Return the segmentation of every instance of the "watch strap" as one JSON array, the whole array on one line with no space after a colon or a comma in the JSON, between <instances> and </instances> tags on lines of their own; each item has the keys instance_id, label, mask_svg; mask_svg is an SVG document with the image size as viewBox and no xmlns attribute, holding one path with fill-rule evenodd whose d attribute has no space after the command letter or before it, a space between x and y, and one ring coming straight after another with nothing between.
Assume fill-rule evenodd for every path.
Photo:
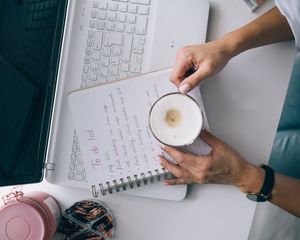
<instances>
[{"instance_id":1,"label":"watch strap","mask_svg":"<svg viewBox=\"0 0 300 240\"><path fill-rule=\"evenodd\" d=\"M267 200L270 198L272 190L274 185L275 177L274 170L270 167L266 165L262 164L259 166L265 170L265 177L262 188L261 189L259 193L259 195Z\"/></svg>"}]
</instances>

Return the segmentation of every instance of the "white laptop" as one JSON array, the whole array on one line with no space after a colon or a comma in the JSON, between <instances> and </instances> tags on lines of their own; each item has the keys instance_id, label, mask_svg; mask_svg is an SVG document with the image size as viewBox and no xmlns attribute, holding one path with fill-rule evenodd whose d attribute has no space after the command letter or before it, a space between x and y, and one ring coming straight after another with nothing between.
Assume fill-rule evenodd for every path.
<instances>
[{"instance_id":1,"label":"white laptop","mask_svg":"<svg viewBox=\"0 0 300 240\"><path fill-rule=\"evenodd\" d=\"M60 11L64 13L63 17L58 17L59 22L65 20L62 30L62 37L60 42L59 57L52 53L52 58L57 58L56 64L53 69L58 71L51 71L49 87L54 87L53 107L50 115L51 119L47 132L48 147L40 150L46 151L45 158L45 179L54 184L83 188L90 188L88 178L80 152L80 146L73 125L67 99L68 93L76 89L102 84L150 71L172 66L178 49L183 46L201 43L205 43L209 11L209 0L77 0L65 1L65 5L60 2ZM136 189L126 192L134 195L173 200L181 200L186 196L187 185L173 186L164 186L159 183L148 187ZM33 4L29 1L29 5L34 10Z\"/></svg>"},{"instance_id":2,"label":"white laptop","mask_svg":"<svg viewBox=\"0 0 300 240\"><path fill-rule=\"evenodd\" d=\"M173 65L177 50L182 46L205 42L209 8L208 0L191 0L187 1L177 0L151 0L87 1L69 1L57 86L48 152L47 165L54 169L46 171L47 180L53 183L85 188L90 187L82 158L80 154L80 146L72 124L72 120L67 103L67 93L81 87L91 86L116 80L122 78ZM132 190L127 192L135 195L174 200L179 200L185 198L187 186L164 186L159 183L148 187Z\"/></svg>"}]
</instances>

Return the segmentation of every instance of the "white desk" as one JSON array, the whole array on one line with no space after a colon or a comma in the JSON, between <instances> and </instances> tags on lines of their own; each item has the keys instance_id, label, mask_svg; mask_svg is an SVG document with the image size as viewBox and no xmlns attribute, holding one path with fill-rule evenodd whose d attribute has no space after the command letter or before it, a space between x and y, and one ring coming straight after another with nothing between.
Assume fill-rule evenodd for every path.
<instances>
[{"instance_id":1,"label":"white desk","mask_svg":"<svg viewBox=\"0 0 300 240\"><path fill-rule=\"evenodd\" d=\"M203 85L202 92L206 109L212 132L240 151L245 158L254 163L267 162L275 133L288 83L295 50L292 43L284 43L256 49L243 54L237 57L220 73L214 76ZM189 187L186 199L180 202L174 202L134 197L125 195L113 195L100 199L110 207L115 217L117 225L115 239L128 240L144 240L165 239L180 240L184 239L227 240L240 240L247 239L254 213L256 204L247 200L243 194L233 187L217 185L194 185ZM221 0L211 0L211 8L208 32L208 40L214 39L233 29L246 23L261 14L272 6L272 1L267 3L258 13L254 14L249 12L240 0L225 1ZM90 192L82 190L51 185L46 182L25 186L25 191L38 190L46 191L53 195L59 202L63 209L78 200L90 198ZM11 187L2 187L0 191L0 195L7 193Z\"/></svg>"}]
</instances>

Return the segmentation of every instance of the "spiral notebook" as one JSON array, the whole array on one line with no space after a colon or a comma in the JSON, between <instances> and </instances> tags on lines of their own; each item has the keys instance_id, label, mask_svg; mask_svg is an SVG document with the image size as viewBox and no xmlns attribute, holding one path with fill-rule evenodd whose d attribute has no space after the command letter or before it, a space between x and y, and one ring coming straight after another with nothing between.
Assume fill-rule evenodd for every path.
<instances>
[{"instance_id":1,"label":"spiral notebook","mask_svg":"<svg viewBox=\"0 0 300 240\"><path fill-rule=\"evenodd\" d=\"M149 111L153 103L161 96L167 93L177 91L177 88L169 81L170 69L164 69L123 80L82 90L71 92L68 97L69 106L71 110L73 120L78 136L83 158L88 171L89 181L94 196L102 194L118 192L137 187L142 187L172 176L157 161L157 155L162 154L161 145L152 135L148 123ZM207 155L211 148L199 138L197 141L186 150L193 153ZM199 89L195 89L190 94L199 104L203 111L205 126L208 127L204 109Z\"/></svg>"}]
</instances>

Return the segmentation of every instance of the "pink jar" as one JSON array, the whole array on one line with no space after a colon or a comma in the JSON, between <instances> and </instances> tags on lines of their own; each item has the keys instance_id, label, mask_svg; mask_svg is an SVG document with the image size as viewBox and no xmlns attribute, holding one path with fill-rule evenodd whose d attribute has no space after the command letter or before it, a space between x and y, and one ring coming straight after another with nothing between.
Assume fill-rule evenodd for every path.
<instances>
[{"instance_id":1,"label":"pink jar","mask_svg":"<svg viewBox=\"0 0 300 240\"><path fill-rule=\"evenodd\" d=\"M25 194L21 191L17 191L3 197L4 205L0 209L0 239L7 240L48 240L55 234L59 219L61 214L61 210L56 200L48 194L44 192L32 192Z\"/></svg>"}]
</instances>

